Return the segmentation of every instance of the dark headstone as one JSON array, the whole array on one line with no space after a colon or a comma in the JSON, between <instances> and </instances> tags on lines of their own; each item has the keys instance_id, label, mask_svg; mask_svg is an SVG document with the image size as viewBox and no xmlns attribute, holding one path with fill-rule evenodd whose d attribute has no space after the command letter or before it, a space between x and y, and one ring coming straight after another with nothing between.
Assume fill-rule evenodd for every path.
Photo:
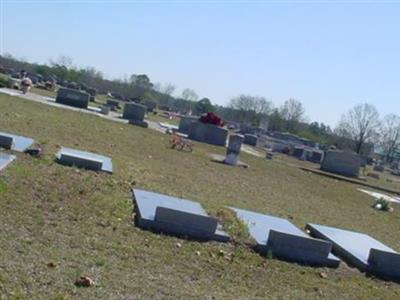
<instances>
[{"instance_id":1,"label":"dark headstone","mask_svg":"<svg viewBox=\"0 0 400 300\"><path fill-rule=\"evenodd\" d=\"M322 161L324 152L320 150L312 150L311 154L308 159L309 161L320 164L321 162Z\"/></svg>"},{"instance_id":2,"label":"dark headstone","mask_svg":"<svg viewBox=\"0 0 400 300\"><path fill-rule=\"evenodd\" d=\"M255 146L257 145L257 141L258 139L257 135L249 134L245 134L244 137L244 143L248 145Z\"/></svg>"},{"instance_id":3,"label":"dark headstone","mask_svg":"<svg viewBox=\"0 0 400 300\"><path fill-rule=\"evenodd\" d=\"M116 111L119 107L120 109L120 105L119 101L110 99L108 99L106 103L107 106L110 107L111 110Z\"/></svg>"},{"instance_id":4,"label":"dark headstone","mask_svg":"<svg viewBox=\"0 0 400 300\"><path fill-rule=\"evenodd\" d=\"M56 102L59 103L70 106L81 108L87 108L88 106L90 95L84 92L78 90L66 88L60 88L57 95Z\"/></svg>"},{"instance_id":5,"label":"dark headstone","mask_svg":"<svg viewBox=\"0 0 400 300\"><path fill-rule=\"evenodd\" d=\"M124 107L123 116L124 120L125 119L144 122L143 121L146 113L146 106L136 103L126 103Z\"/></svg>"}]
</instances>

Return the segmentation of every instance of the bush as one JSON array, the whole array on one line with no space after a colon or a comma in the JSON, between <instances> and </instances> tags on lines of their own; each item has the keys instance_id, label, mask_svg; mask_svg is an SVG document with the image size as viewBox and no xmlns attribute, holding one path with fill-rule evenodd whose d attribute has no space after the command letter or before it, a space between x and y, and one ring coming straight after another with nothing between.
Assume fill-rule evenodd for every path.
<instances>
[{"instance_id":1,"label":"bush","mask_svg":"<svg viewBox=\"0 0 400 300\"><path fill-rule=\"evenodd\" d=\"M378 198L374 203L372 207L375 209L385 211L391 211L393 210L389 201L388 201L383 198Z\"/></svg>"},{"instance_id":2,"label":"bush","mask_svg":"<svg viewBox=\"0 0 400 300\"><path fill-rule=\"evenodd\" d=\"M8 87L9 83L9 79L7 75L1 74L0 75L0 88L7 87Z\"/></svg>"}]
</instances>

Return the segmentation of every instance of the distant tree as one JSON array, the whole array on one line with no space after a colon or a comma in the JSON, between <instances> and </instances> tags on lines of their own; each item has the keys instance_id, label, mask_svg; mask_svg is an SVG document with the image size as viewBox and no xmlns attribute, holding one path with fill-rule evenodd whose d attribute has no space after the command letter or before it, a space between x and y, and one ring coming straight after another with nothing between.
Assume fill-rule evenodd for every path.
<instances>
[{"instance_id":1,"label":"distant tree","mask_svg":"<svg viewBox=\"0 0 400 300\"><path fill-rule=\"evenodd\" d=\"M341 119L335 131L338 136L350 140L353 144L353 148L355 152L361 154L362 147L366 144L375 141L377 137L378 131L380 125L379 118L379 114L376 108L372 105L364 103L366 104L359 104L354 107L341 117Z\"/></svg>"},{"instance_id":2,"label":"distant tree","mask_svg":"<svg viewBox=\"0 0 400 300\"><path fill-rule=\"evenodd\" d=\"M208 98L204 98L200 100L194 105L194 114L196 115L200 115L204 113L213 112L214 110L214 108L211 102Z\"/></svg>"},{"instance_id":3,"label":"distant tree","mask_svg":"<svg viewBox=\"0 0 400 300\"><path fill-rule=\"evenodd\" d=\"M159 83L157 83L154 87L154 88L159 94L159 103L164 106L172 107L173 105L173 99L172 95L174 92L176 88L176 86L171 83L167 83L163 85Z\"/></svg>"},{"instance_id":4,"label":"distant tree","mask_svg":"<svg viewBox=\"0 0 400 300\"><path fill-rule=\"evenodd\" d=\"M299 101L295 99L292 98L288 100L284 102L284 103L280 108L280 114L282 118L282 119L286 121L286 129L289 131L296 131L296 125L304 120L305 108L304 110L303 104Z\"/></svg>"},{"instance_id":5,"label":"distant tree","mask_svg":"<svg viewBox=\"0 0 400 300\"><path fill-rule=\"evenodd\" d=\"M196 101L198 100L198 96L194 90L187 88L182 91L182 96L181 94L182 99L186 100L187 101Z\"/></svg>"},{"instance_id":6,"label":"distant tree","mask_svg":"<svg viewBox=\"0 0 400 300\"><path fill-rule=\"evenodd\" d=\"M382 125L380 129L380 145L385 156L387 162L392 162L396 152L400 150L400 117L394 114L388 114L383 120Z\"/></svg>"},{"instance_id":7,"label":"distant tree","mask_svg":"<svg viewBox=\"0 0 400 300\"><path fill-rule=\"evenodd\" d=\"M137 86L141 87L145 89L149 89L153 88L153 83L151 83L150 79L146 74L142 74L138 75L134 74L130 76L130 83Z\"/></svg>"},{"instance_id":8,"label":"distant tree","mask_svg":"<svg viewBox=\"0 0 400 300\"><path fill-rule=\"evenodd\" d=\"M269 116L269 130L276 131L283 131L285 128L285 122L282 117L278 109L274 109L272 113Z\"/></svg>"},{"instance_id":9,"label":"distant tree","mask_svg":"<svg viewBox=\"0 0 400 300\"><path fill-rule=\"evenodd\" d=\"M272 112L272 102L268 101L263 97L248 95L242 94L238 96L231 99L229 103L229 107L240 110L248 111L252 111L258 114L268 114Z\"/></svg>"},{"instance_id":10,"label":"distant tree","mask_svg":"<svg viewBox=\"0 0 400 300\"><path fill-rule=\"evenodd\" d=\"M60 55L55 61L51 60L50 61L50 65L53 66L61 66L67 68L72 68L73 66L73 61L71 57L64 55Z\"/></svg>"}]
</instances>

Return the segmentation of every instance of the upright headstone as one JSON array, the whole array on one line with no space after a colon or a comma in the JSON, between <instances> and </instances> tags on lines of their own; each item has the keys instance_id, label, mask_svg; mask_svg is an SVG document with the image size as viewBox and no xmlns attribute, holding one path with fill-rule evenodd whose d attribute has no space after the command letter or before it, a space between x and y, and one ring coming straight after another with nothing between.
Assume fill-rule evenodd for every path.
<instances>
[{"instance_id":1,"label":"upright headstone","mask_svg":"<svg viewBox=\"0 0 400 300\"><path fill-rule=\"evenodd\" d=\"M211 124L203 123L199 121L191 123L189 134L189 138L193 140L210 144L220 146L225 146L228 132L228 130L219 126Z\"/></svg>"},{"instance_id":2,"label":"upright headstone","mask_svg":"<svg viewBox=\"0 0 400 300\"><path fill-rule=\"evenodd\" d=\"M292 155L295 157L300 159L303 155L304 151L304 147L301 147L297 146L295 147L294 147Z\"/></svg>"},{"instance_id":3,"label":"upright headstone","mask_svg":"<svg viewBox=\"0 0 400 300\"><path fill-rule=\"evenodd\" d=\"M309 158L310 161L316 163L321 163L321 162L323 158L323 154L324 152L320 150L312 150L311 156Z\"/></svg>"},{"instance_id":4,"label":"upright headstone","mask_svg":"<svg viewBox=\"0 0 400 300\"><path fill-rule=\"evenodd\" d=\"M191 125L193 122L197 122L198 121L198 117L196 116L182 116L180 119L178 132L185 134L189 134Z\"/></svg>"},{"instance_id":5,"label":"upright headstone","mask_svg":"<svg viewBox=\"0 0 400 300\"><path fill-rule=\"evenodd\" d=\"M88 106L90 95L84 92L78 90L66 88L60 88L57 95L56 102L59 103L70 106L81 108L87 108Z\"/></svg>"},{"instance_id":6,"label":"upright headstone","mask_svg":"<svg viewBox=\"0 0 400 300\"><path fill-rule=\"evenodd\" d=\"M243 140L243 136L239 135L230 135L228 145L226 157L224 163L235 166L238 163L240 151Z\"/></svg>"},{"instance_id":7,"label":"upright headstone","mask_svg":"<svg viewBox=\"0 0 400 300\"><path fill-rule=\"evenodd\" d=\"M350 177L358 177L361 162L359 156L356 154L348 152L336 150L330 150L325 153L324 159L321 164L321 170L338 174Z\"/></svg>"},{"instance_id":8,"label":"upright headstone","mask_svg":"<svg viewBox=\"0 0 400 300\"><path fill-rule=\"evenodd\" d=\"M119 107L120 109L120 105L119 101L111 99L108 99L106 103L106 106L110 107L111 110L116 111Z\"/></svg>"},{"instance_id":9,"label":"upright headstone","mask_svg":"<svg viewBox=\"0 0 400 300\"><path fill-rule=\"evenodd\" d=\"M248 145L255 146L257 145L257 141L258 139L257 135L251 134L245 134L244 137L244 143Z\"/></svg>"},{"instance_id":10,"label":"upright headstone","mask_svg":"<svg viewBox=\"0 0 400 300\"><path fill-rule=\"evenodd\" d=\"M146 127L149 125L144 121L144 117L146 113L147 109L144 105L136 103L126 103L124 109L123 114L123 118L129 120L129 123L134 125L143 126L141 127Z\"/></svg>"}]
</instances>

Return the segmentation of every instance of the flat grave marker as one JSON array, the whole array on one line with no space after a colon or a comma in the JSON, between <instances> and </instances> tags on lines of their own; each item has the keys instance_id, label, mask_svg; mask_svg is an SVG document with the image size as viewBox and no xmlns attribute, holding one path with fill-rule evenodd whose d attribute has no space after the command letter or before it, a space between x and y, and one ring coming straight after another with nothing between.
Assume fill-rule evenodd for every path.
<instances>
[{"instance_id":1,"label":"flat grave marker","mask_svg":"<svg viewBox=\"0 0 400 300\"><path fill-rule=\"evenodd\" d=\"M202 240L214 240L222 242L228 242L229 238L228 234L221 230L216 219L211 217L207 214L199 203L183 199L137 189L133 189L133 200L135 201L136 217L136 223L140 228L147 229L152 229L156 231L182 236L186 236Z\"/></svg>"},{"instance_id":2,"label":"flat grave marker","mask_svg":"<svg viewBox=\"0 0 400 300\"><path fill-rule=\"evenodd\" d=\"M377 240L366 234L346 230L337 228L314 224L307 224L307 229L310 230L312 236L332 242L334 252L349 264L355 266L363 272L371 273L380 277L397 280L400 280L400 254Z\"/></svg>"},{"instance_id":3,"label":"flat grave marker","mask_svg":"<svg viewBox=\"0 0 400 300\"><path fill-rule=\"evenodd\" d=\"M34 142L34 140L30 138L22 136L12 134L3 132L0 132L0 147L10 150L13 150L19 152L23 152L31 146Z\"/></svg>"},{"instance_id":4,"label":"flat grave marker","mask_svg":"<svg viewBox=\"0 0 400 300\"><path fill-rule=\"evenodd\" d=\"M102 171L112 173L113 168L111 158L101 155L90 152L82 151L64 147L62 147L56 155L56 158L59 163L70 166L74 165L75 166L92 170L97 171Z\"/></svg>"},{"instance_id":5,"label":"flat grave marker","mask_svg":"<svg viewBox=\"0 0 400 300\"><path fill-rule=\"evenodd\" d=\"M236 208L231 207L239 219L247 225L251 237L255 239L257 243L256 250L263 254L271 253L278 258L285 260L313 266L319 266L338 267L340 260L330 253L332 244L323 240L311 238L290 222L284 219Z\"/></svg>"}]
</instances>

